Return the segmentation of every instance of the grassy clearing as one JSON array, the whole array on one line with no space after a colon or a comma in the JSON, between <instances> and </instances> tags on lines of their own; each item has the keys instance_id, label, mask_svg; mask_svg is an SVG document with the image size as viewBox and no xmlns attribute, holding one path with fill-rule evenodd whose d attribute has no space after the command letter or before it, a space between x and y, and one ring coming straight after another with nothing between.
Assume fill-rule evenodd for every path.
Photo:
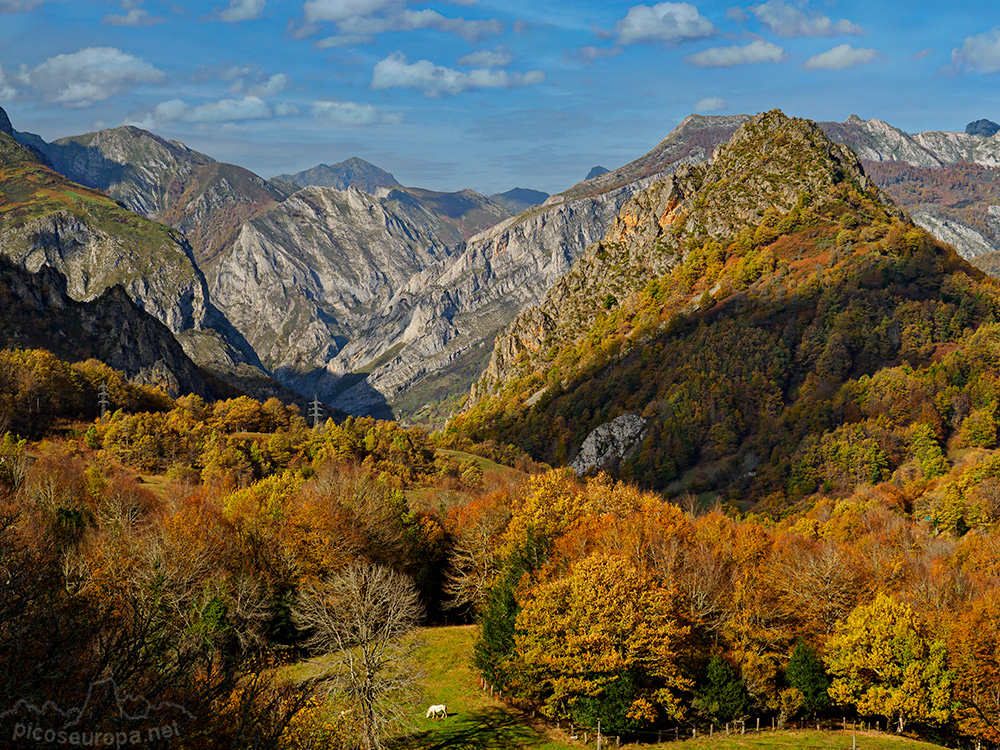
<instances>
[{"instance_id":1,"label":"grassy clearing","mask_svg":"<svg viewBox=\"0 0 1000 750\"><path fill-rule=\"evenodd\" d=\"M475 634L474 625L426 628L419 634L422 643L419 654L425 673L425 693L421 700L411 705L409 713L414 729L389 743L392 750L583 750L582 736L573 742L566 731L559 731L492 697L481 689L472 662L472 650ZM673 747L694 750L852 750L852 732L842 731L789 730L781 732L763 731L728 737L718 731L713 735L672 741L673 733L660 744L621 744L629 750L653 747ZM941 746L880 733L857 732L856 750L942 750ZM295 681L315 678L328 669L332 663L328 657L299 663L289 668L288 676ZM448 717L443 720L426 719L425 713L429 704L447 705ZM341 707L330 703L331 714L338 714ZM605 748L614 748L614 738ZM592 737L589 747L596 747Z\"/></svg>"},{"instance_id":2,"label":"grassy clearing","mask_svg":"<svg viewBox=\"0 0 1000 750\"><path fill-rule=\"evenodd\" d=\"M522 712L507 706L480 689L472 663L472 646L475 630L474 626L454 626L425 629L422 634L421 658L426 672L426 700L413 707L414 731L396 740L394 747L400 750L570 750L580 746L567 741L560 741L559 733L534 724ZM425 718L427 706L444 702L448 710L448 719L439 720Z\"/></svg>"},{"instance_id":3,"label":"grassy clearing","mask_svg":"<svg viewBox=\"0 0 1000 750\"><path fill-rule=\"evenodd\" d=\"M683 747L692 750L852 750L852 732L836 731L790 730L778 733L767 732L737 737L702 737L683 741ZM859 732L856 736L856 750L941 750L940 746L885 734Z\"/></svg>"}]
</instances>

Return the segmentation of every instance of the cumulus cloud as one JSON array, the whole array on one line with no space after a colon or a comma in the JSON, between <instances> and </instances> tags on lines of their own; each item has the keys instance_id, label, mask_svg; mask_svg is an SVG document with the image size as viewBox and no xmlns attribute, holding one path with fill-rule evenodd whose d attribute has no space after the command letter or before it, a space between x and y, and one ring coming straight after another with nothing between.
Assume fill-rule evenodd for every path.
<instances>
[{"instance_id":1,"label":"cumulus cloud","mask_svg":"<svg viewBox=\"0 0 1000 750\"><path fill-rule=\"evenodd\" d=\"M853 48L848 44L842 44L827 51L812 57L804 64L804 69L817 70L839 70L871 62L879 56L878 50L868 48Z\"/></svg>"},{"instance_id":2,"label":"cumulus cloud","mask_svg":"<svg viewBox=\"0 0 1000 750\"><path fill-rule=\"evenodd\" d=\"M747 45L741 46L719 47L710 48L687 57L687 61L701 67L724 67L765 62L779 62L785 60L786 56L783 48L771 42L761 40L757 40Z\"/></svg>"},{"instance_id":3,"label":"cumulus cloud","mask_svg":"<svg viewBox=\"0 0 1000 750\"><path fill-rule=\"evenodd\" d=\"M8 13L27 12L42 4L45 0L0 0L0 13Z\"/></svg>"},{"instance_id":4,"label":"cumulus cloud","mask_svg":"<svg viewBox=\"0 0 1000 750\"><path fill-rule=\"evenodd\" d=\"M14 85L15 83L10 76L6 73L0 64L0 99L5 100L9 100L16 96L18 92Z\"/></svg>"},{"instance_id":5,"label":"cumulus cloud","mask_svg":"<svg viewBox=\"0 0 1000 750\"><path fill-rule=\"evenodd\" d=\"M962 71L975 73L988 74L1000 72L1000 28L995 28L989 31L964 39L961 47L953 49L951 56L950 72L957 72Z\"/></svg>"},{"instance_id":6,"label":"cumulus cloud","mask_svg":"<svg viewBox=\"0 0 1000 750\"><path fill-rule=\"evenodd\" d=\"M293 104L281 103L276 106L274 110L276 116L281 117L293 116L299 114L299 108Z\"/></svg>"},{"instance_id":7,"label":"cumulus cloud","mask_svg":"<svg viewBox=\"0 0 1000 750\"><path fill-rule=\"evenodd\" d=\"M390 113L384 112L372 105L359 104L354 102L333 100L322 100L314 102L311 111L312 116L319 121L334 124L362 126L387 123L394 124L402 121L402 116L398 113Z\"/></svg>"},{"instance_id":8,"label":"cumulus cloud","mask_svg":"<svg viewBox=\"0 0 1000 750\"><path fill-rule=\"evenodd\" d=\"M283 91L291 85L292 81L291 77L286 74L275 74L264 82L250 86L248 90L248 94L259 96L268 96L277 94Z\"/></svg>"},{"instance_id":9,"label":"cumulus cloud","mask_svg":"<svg viewBox=\"0 0 1000 750\"><path fill-rule=\"evenodd\" d=\"M539 69L522 74L490 69L475 69L465 73L435 64L428 60L420 60L408 64L406 57L399 51L377 63L373 71L372 89L399 88L413 88L421 91L428 97L457 94L467 90L486 88L512 88L539 83L545 80L545 74Z\"/></svg>"},{"instance_id":10,"label":"cumulus cloud","mask_svg":"<svg viewBox=\"0 0 1000 750\"><path fill-rule=\"evenodd\" d=\"M701 15L696 7L688 3L661 2L653 6L639 5L631 7L625 17L617 22L615 27L619 43L625 45L637 42L661 42L672 43L687 39L695 39L707 37L714 33L714 28L710 21Z\"/></svg>"},{"instance_id":11,"label":"cumulus cloud","mask_svg":"<svg viewBox=\"0 0 1000 750\"><path fill-rule=\"evenodd\" d=\"M48 59L32 69L22 71L19 77L47 102L58 103L68 107L87 107L143 83L158 83L166 78L164 73L146 61L112 47L90 47L71 54L62 54Z\"/></svg>"},{"instance_id":12,"label":"cumulus cloud","mask_svg":"<svg viewBox=\"0 0 1000 750\"><path fill-rule=\"evenodd\" d=\"M511 64L515 59L509 48L503 47L498 47L493 50L483 50L471 53L462 57L457 60L458 64L466 66L495 67L504 67Z\"/></svg>"},{"instance_id":13,"label":"cumulus cloud","mask_svg":"<svg viewBox=\"0 0 1000 750\"><path fill-rule=\"evenodd\" d=\"M339 32L316 43L318 48L324 48L371 43L379 33L433 29L457 35L473 43L502 32L503 24L498 20L471 20L449 17L430 9L415 10L406 8L407 0L309 0L303 6L304 25L296 32L306 36L316 33L320 23L333 23Z\"/></svg>"},{"instance_id":14,"label":"cumulus cloud","mask_svg":"<svg viewBox=\"0 0 1000 750\"><path fill-rule=\"evenodd\" d=\"M261 17L265 6L265 0L231 0L226 8L216 7L208 19L231 23L253 20Z\"/></svg>"},{"instance_id":15,"label":"cumulus cloud","mask_svg":"<svg viewBox=\"0 0 1000 750\"><path fill-rule=\"evenodd\" d=\"M796 37L821 37L845 34L860 34L865 32L862 27L846 19L841 19L835 22L828 17L818 14L809 14L798 8L788 5L781 0L770 0L760 5L752 6L748 9L762 23L778 36L787 38Z\"/></svg>"},{"instance_id":16,"label":"cumulus cloud","mask_svg":"<svg viewBox=\"0 0 1000 750\"><path fill-rule=\"evenodd\" d=\"M727 106L724 99L717 97L710 97L700 100L695 106L695 112L710 112L724 110Z\"/></svg>"},{"instance_id":17,"label":"cumulus cloud","mask_svg":"<svg viewBox=\"0 0 1000 750\"><path fill-rule=\"evenodd\" d=\"M583 60L584 62L591 63L598 59L608 57L613 57L621 54L622 47L608 47L584 46L575 53L567 55L568 57Z\"/></svg>"},{"instance_id":18,"label":"cumulus cloud","mask_svg":"<svg viewBox=\"0 0 1000 750\"><path fill-rule=\"evenodd\" d=\"M125 15L109 14L102 19L102 25L109 26L130 26L135 27L150 26L162 23L165 19L159 16L152 16L144 9L135 7L128 10Z\"/></svg>"},{"instance_id":19,"label":"cumulus cloud","mask_svg":"<svg viewBox=\"0 0 1000 750\"><path fill-rule=\"evenodd\" d=\"M129 122L140 127L148 128L168 122L179 121L193 123L219 123L271 118L273 113L268 105L257 96L248 96L241 99L225 99L196 106L191 105L179 98L160 103L150 112L139 118L134 118Z\"/></svg>"}]
</instances>

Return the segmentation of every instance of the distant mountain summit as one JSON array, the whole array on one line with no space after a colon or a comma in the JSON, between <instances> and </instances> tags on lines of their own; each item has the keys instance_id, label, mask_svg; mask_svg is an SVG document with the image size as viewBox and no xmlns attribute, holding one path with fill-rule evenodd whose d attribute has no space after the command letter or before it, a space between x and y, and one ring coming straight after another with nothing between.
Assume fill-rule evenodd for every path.
<instances>
[{"instance_id":1,"label":"distant mountain summit","mask_svg":"<svg viewBox=\"0 0 1000 750\"><path fill-rule=\"evenodd\" d=\"M965 131L968 135L990 137L1000 131L1000 125L987 119L981 119L969 123L966 127Z\"/></svg>"},{"instance_id":2,"label":"distant mountain summit","mask_svg":"<svg viewBox=\"0 0 1000 750\"><path fill-rule=\"evenodd\" d=\"M542 204L549 198L549 194L539 191L522 188L515 188L503 193L499 193L489 196L491 200L505 207L512 215L517 214L533 206Z\"/></svg>"},{"instance_id":3,"label":"distant mountain summit","mask_svg":"<svg viewBox=\"0 0 1000 750\"><path fill-rule=\"evenodd\" d=\"M353 157L332 165L320 164L313 168L293 174L284 174L276 176L274 180L282 180L302 187L309 186L330 187L343 190L353 187L368 193L374 193L378 187L400 187L401 185L390 173L358 157Z\"/></svg>"},{"instance_id":4,"label":"distant mountain summit","mask_svg":"<svg viewBox=\"0 0 1000 750\"><path fill-rule=\"evenodd\" d=\"M607 174L610 170L602 166L598 165L591 168L586 177L585 180L589 180L604 174Z\"/></svg>"}]
</instances>

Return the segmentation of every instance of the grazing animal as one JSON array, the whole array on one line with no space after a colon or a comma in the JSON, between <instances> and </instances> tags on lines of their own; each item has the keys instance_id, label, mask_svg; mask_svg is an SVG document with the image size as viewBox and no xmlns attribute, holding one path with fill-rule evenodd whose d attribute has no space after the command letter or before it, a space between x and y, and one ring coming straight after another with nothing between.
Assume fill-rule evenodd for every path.
<instances>
[{"instance_id":1,"label":"grazing animal","mask_svg":"<svg viewBox=\"0 0 1000 750\"><path fill-rule=\"evenodd\" d=\"M446 719L447 715L447 709L445 704L436 704L429 707L426 714L426 718Z\"/></svg>"}]
</instances>

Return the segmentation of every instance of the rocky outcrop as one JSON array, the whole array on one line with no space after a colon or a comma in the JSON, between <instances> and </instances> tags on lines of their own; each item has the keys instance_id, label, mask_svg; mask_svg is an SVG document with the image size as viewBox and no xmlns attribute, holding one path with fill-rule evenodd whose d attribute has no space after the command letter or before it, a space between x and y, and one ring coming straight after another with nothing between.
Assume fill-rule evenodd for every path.
<instances>
[{"instance_id":1,"label":"rocky outcrop","mask_svg":"<svg viewBox=\"0 0 1000 750\"><path fill-rule=\"evenodd\" d=\"M288 385L328 394L340 373L332 362L343 344L353 339L365 327L373 312L384 307L415 274L447 256L448 248L424 227L435 224L434 214L352 189L345 191L315 187L305 188L271 210L244 224L233 246L223 254L209 272L212 299L250 343L266 365Z\"/></svg>"},{"instance_id":2,"label":"rocky outcrop","mask_svg":"<svg viewBox=\"0 0 1000 750\"><path fill-rule=\"evenodd\" d=\"M138 308L120 286L111 287L90 302L77 302L68 295L65 276L45 265L34 274L0 256L0 296L5 314L0 322L0 347L44 347L70 360L79 360L95 357L123 373L135 383L160 386L173 396L194 392L209 399L213 394L200 372L165 326Z\"/></svg>"},{"instance_id":3,"label":"rocky outcrop","mask_svg":"<svg viewBox=\"0 0 1000 750\"><path fill-rule=\"evenodd\" d=\"M621 463L629 459L641 445L648 431L647 420L633 414L625 414L613 420L597 427L586 437L575 459L571 462L570 467L578 476L591 472L616 471Z\"/></svg>"},{"instance_id":4,"label":"rocky outcrop","mask_svg":"<svg viewBox=\"0 0 1000 750\"><path fill-rule=\"evenodd\" d=\"M990 137L1000 132L1000 125L987 119L981 119L969 123L966 127L965 133L974 136Z\"/></svg>"}]
</instances>

